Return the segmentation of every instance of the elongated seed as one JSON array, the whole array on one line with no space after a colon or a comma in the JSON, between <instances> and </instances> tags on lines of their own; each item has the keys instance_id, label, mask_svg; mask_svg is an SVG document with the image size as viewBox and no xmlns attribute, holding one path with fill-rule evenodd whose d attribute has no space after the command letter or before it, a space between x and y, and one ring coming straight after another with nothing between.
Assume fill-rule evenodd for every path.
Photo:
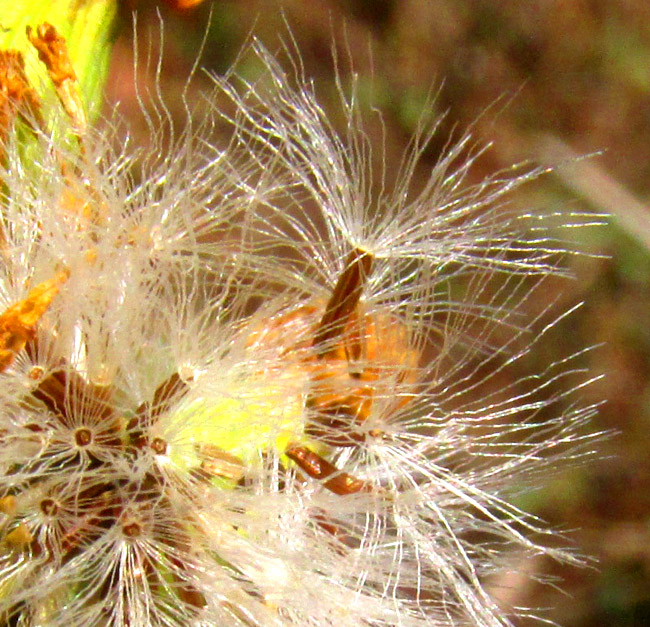
<instances>
[{"instance_id":1,"label":"elongated seed","mask_svg":"<svg viewBox=\"0 0 650 627\"><path fill-rule=\"evenodd\" d=\"M317 349L319 357L326 357L334 348L331 343L343 334L346 324L358 305L362 292L372 268L374 258L372 254L356 247L350 254L346 262L346 266L338 280L314 336L313 346Z\"/></svg>"}]
</instances>

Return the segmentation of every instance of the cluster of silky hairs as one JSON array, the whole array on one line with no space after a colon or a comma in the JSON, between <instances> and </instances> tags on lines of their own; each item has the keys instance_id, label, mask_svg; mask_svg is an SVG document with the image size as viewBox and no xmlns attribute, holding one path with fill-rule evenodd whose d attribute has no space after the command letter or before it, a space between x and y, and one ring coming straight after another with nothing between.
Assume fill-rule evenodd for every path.
<instances>
[{"instance_id":1,"label":"cluster of silky hairs","mask_svg":"<svg viewBox=\"0 0 650 627\"><path fill-rule=\"evenodd\" d=\"M48 127L17 107L30 129L8 126L3 145L0 292L0 616L5 626L276 625L335 626L508 625L527 609L498 606L486 589L528 555L578 561L570 552L545 547L554 536L507 500L563 460L578 457L592 445L581 430L595 408L570 405L566 396L583 376L569 358L534 375L516 376L532 345L545 341L552 323L542 311L533 337L521 312L543 278L560 273L563 250L546 231L541 218L508 210L506 194L540 172L506 173L473 185L466 181L477 153L468 134L448 147L415 192L412 188L421 155L439 123L420 129L389 190L386 163L372 155L354 88L339 84L346 124L341 135L331 126L293 50L287 72L261 44L253 41L243 54L256 58L259 78L248 82L235 72L212 80L200 98L185 91L186 126L178 132L158 90L143 108L152 144L144 150L131 145L125 123L115 118L88 129L68 101Z\"/></svg>"}]
</instances>

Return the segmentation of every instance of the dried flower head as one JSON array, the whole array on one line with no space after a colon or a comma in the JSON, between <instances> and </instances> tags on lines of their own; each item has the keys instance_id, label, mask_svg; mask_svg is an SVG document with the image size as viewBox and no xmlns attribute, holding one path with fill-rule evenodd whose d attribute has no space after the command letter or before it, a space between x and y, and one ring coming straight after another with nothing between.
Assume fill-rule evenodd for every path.
<instances>
[{"instance_id":1,"label":"dried flower head","mask_svg":"<svg viewBox=\"0 0 650 627\"><path fill-rule=\"evenodd\" d=\"M390 193L375 174L355 98L343 99L348 134L341 138L328 122L299 66L287 75L261 44L250 46L265 71L257 82L215 77L197 112L188 107L187 129L176 134L163 104L147 112L153 147L145 153L131 147L120 122L89 129L65 94L76 93L74 74L57 74L43 54L65 109L54 122L77 138L31 123L35 157L26 162L14 120L5 122L0 279L0 469L0 616L10 625L319 625L508 625L515 609L498 607L486 591L486 580L506 570L512 550L573 561L571 553L545 547L539 522L507 501L511 492L590 442L579 430L595 409L567 407L563 401L574 373L569 360L501 387L490 384L515 371L531 345L518 308L541 278L558 270L562 251L531 217L508 212L504 195L537 172L470 185L464 181L473 161L469 136L449 148L419 192L410 191L420 152L436 126L418 137ZM29 35L37 47L58 39L45 25ZM222 146L210 134L215 125L230 127L230 140ZM35 120L21 101L16 110Z\"/></svg>"}]
</instances>

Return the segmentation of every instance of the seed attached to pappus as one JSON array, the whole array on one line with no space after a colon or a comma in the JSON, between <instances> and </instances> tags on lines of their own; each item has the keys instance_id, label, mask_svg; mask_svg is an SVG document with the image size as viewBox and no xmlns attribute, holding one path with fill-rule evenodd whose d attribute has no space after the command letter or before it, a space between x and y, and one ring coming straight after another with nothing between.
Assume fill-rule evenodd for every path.
<instances>
[{"instance_id":1,"label":"seed attached to pappus","mask_svg":"<svg viewBox=\"0 0 650 627\"><path fill-rule=\"evenodd\" d=\"M33 123L26 134L36 155L34 163L4 168L0 252L7 266L0 317L0 366L5 420L0 429L4 459L0 511L3 571L0 613L7 623L219 625L395 624L494 625L503 623L482 582L499 569L498 542L541 554L546 549L521 535L525 527L537 534L536 522L510 506L495 486L544 461L526 412L553 404L538 400L554 371L530 394L495 396L482 406L472 376L493 365L475 345L491 343L495 311L509 315L498 300L476 302L474 285L463 291L474 268L496 281L506 275L547 275L549 250L537 251L543 262L499 257L512 238L512 220L501 230L493 212L511 182L492 181L469 189L466 207L460 186L466 170L448 173L445 168L462 160L462 145L435 167L430 183L411 197L409 184L377 197L355 101L345 102L351 151L330 125L295 63L295 82L257 41L250 48L270 80L248 81L212 76L213 87L198 112L187 101L188 128L180 132L162 100L148 114L155 149L141 154L116 134L121 122L87 132L78 83L63 40L49 23L28 31L58 96L57 130ZM6 160L19 157L21 136L9 127L22 117L32 93L21 80L20 56L0 57L0 81L11 81L16 107L0 110L0 132L7 131ZM569 433L564 413L542 425L569 443L583 440ZM223 123L233 129L233 142L213 144L210 132ZM472 319L470 346L453 345L464 331L455 317ZM477 424L495 425L495 431L474 439ZM417 163L418 153L405 161L407 179ZM590 415L571 412L571 428ZM450 346L437 353L441 332ZM513 429L503 418L525 418Z\"/></svg>"}]
</instances>

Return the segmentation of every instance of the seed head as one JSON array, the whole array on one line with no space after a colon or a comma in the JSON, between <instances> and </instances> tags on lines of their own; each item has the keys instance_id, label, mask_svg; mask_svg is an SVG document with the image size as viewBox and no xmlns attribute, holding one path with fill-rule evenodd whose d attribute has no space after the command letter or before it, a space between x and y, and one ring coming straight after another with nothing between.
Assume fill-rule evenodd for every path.
<instances>
[{"instance_id":1,"label":"seed head","mask_svg":"<svg viewBox=\"0 0 650 627\"><path fill-rule=\"evenodd\" d=\"M511 551L574 561L571 553L545 547L540 523L508 502L510 492L589 444L579 430L595 408L566 408L564 398L576 372L568 359L531 378L513 377L533 343L546 341L543 329L532 342L518 307L545 276L559 270L563 250L541 231L523 232L533 219L507 210L505 194L539 172L466 184L473 158L468 135L439 160L419 192L410 191L421 150L435 127L419 135L390 193L372 167L369 145L354 97L342 100L348 126L342 137L333 130L300 70L287 74L259 43L249 49L265 70L259 81L217 77L181 133L176 131L162 108L145 113L152 129L150 151L134 149L120 120L87 129L67 107L56 120L63 133L31 125L36 158L26 162L15 123L8 125L4 144L0 316L0 614L9 625L350 625L509 625L512 608L499 608L486 591L488 580L506 569ZM211 131L229 126L229 141L218 143ZM58 41L48 29L37 28L32 34Z\"/></svg>"}]
</instances>

